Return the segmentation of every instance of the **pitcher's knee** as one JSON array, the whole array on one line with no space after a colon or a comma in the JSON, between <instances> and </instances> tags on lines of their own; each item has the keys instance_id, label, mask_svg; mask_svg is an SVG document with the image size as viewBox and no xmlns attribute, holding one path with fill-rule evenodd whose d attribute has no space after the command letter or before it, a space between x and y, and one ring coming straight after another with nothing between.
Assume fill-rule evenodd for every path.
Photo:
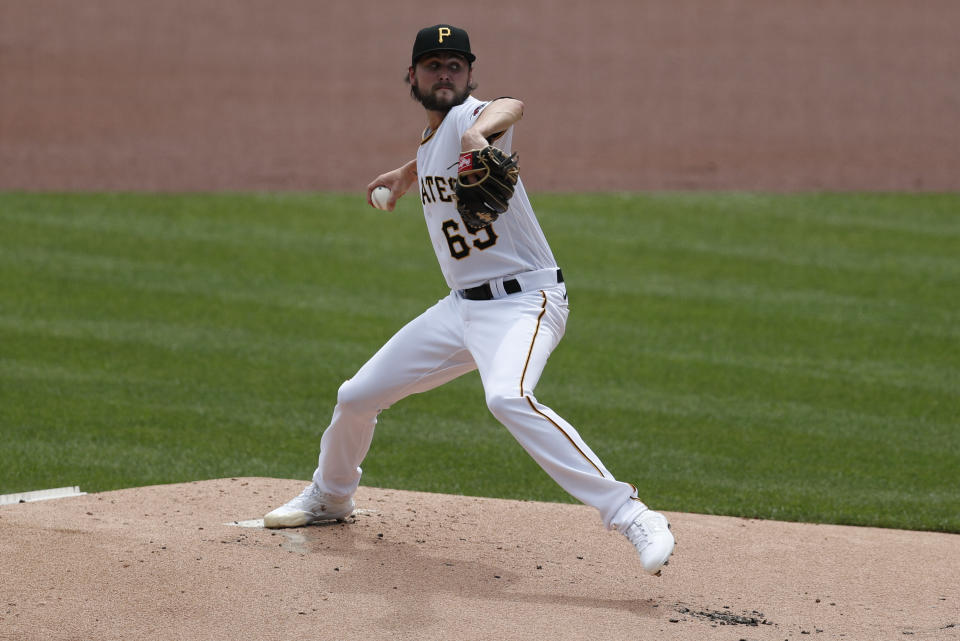
<instances>
[{"instance_id":1,"label":"pitcher's knee","mask_svg":"<svg viewBox=\"0 0 960 641\"><path fill-rule=\"evenodd\" d=\"M487 394L486 400L488 408L495 417L502 422L510 420L511 416L515 416L519 413L529 412L531 408L529 402L525 396L518 396L513 394L495 393Z\"/></svg>"},{"instance_id":2,"label":"pitcher's knee","mask_svg":"<svg viewBox=\"0 0 960 641\"><path fill-rule=\"evenodd\" d=\"M341 410L352 413L373 412L378 411L383 408L377 407L380 403L378 394L364 385L359 383L354 379L349 379L339 387L337 395L337 405Z\"/></svg>"}]
</instances>

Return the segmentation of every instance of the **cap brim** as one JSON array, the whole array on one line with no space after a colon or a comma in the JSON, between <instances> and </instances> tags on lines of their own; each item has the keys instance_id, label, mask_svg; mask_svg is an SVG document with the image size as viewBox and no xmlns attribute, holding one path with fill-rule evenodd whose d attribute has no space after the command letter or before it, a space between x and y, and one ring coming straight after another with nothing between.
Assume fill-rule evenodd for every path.
<instances>
[{"instance_id":1,"label":"cap brim","mask_svg":"<svg viewBox=\"0 0 960 641\"><path fill-rule=\"evenodd\" d=\"M468 60L468 62L472 63L476 60L476 56L472 53L460 50L442 48L438 48L425 51L420 53L414 61L415 62L427 55L440 52L459 54Z\"/></svg>"}]
</instances>

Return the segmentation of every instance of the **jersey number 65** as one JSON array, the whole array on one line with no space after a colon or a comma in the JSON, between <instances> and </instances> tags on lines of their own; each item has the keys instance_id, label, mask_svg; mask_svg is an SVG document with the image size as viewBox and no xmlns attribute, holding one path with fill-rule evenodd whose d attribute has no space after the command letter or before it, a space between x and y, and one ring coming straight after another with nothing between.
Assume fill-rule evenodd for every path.
<instances>
[{"instance_id":1,"label":"jersey number 65","mask_svg":"<svg viewBox=\"0 0 960 641\"><path fill-rule=\"evenodd\" d=\"M476 238L469 242L463 235L459 234L460 226L455 220L451 219L443 222L442 227L445 236L449 247L451 256L458 260L465 258L470 255L471 245L481 251L490 247L496 244L497 236L493 229L492 223L481 229L477 232L478 235L482 234L486 236L486 239Z\"/></svg>"}]
</instances>

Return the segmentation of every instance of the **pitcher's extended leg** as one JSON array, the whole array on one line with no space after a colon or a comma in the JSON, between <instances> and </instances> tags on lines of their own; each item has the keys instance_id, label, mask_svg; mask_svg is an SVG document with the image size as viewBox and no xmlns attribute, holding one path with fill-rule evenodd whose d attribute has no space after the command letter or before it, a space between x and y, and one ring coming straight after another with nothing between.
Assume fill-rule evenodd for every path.
<instances>
[{"instance_id":1,"label":"pitcher's extended leg","mask_svg":"<svg viewBox=\"0 0 960 641\"><path fill-rule=\"evenodd\" d=\"M461 324L456 311L457 299L452 295L442 300L402 328L350 379L339 388L332 420L321 439L321 449L313 481L322 491L336 497L352 496L358 486L361 474L360 464L369 450L379 413L406 396L429 390L476 368L474 361L462 342Z\"/></svg>"},{"instance_id":2,"label":"pitcher's extended leg","mask_svg":"<svg viewBox=\"0 0 960 641\"><path fill-rule=\"evenodd\" d=\"M521 445L548 474L566 491L579 500L598 509L605 526L623 531L647 507L637 499L636 489L631 485L616 480L582 438L573 426L551 409L538 401L533 392L550 354L563 335L567 315L563 289L559 287L484 303L470 310L477 322L470 325L476 330L483 327L482 334L470 334L467 339L483 381L488 406L493 414L506 426ZM488 315L514 319L512 323L479 321ZM515 307L509 314L504 312L507 306Z\"/></svg>"}]
</instances>

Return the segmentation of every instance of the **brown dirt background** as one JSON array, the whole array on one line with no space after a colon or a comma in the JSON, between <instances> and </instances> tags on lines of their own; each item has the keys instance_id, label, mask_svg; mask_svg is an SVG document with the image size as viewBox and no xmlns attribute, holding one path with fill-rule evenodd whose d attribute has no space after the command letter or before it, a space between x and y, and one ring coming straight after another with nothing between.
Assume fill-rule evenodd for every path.
<instances>
[{"instance_id":1,"label":"brown dirt background","mask_svg":"<svg viewBox=\"0 0 960 641\"><path fill-rule=\"evenodd\" d=\"M0 640L215 640L311 638L366 641L373 639L443 639L662 640L667 641L960 639L960 535L763 521L668 512L678 542L677 552L661 578L641 574L634 550L622 535L602 530L596 511L585 506L461 497L361 487L354 522L277 531L233 526L232 522L258 518L302 489L304 481L240 478L114 491L71 498L0 507L0 551L4 577L0 605Z\"/></svg>"},{"instance_id":2,"label":"brown dirt background","mask_svg":"<svg viewBox=\"0 0 960 641\"><path fill-rule=\"evenodd\" d=\"M647 1L500 0L442 5L421 0L400 3L297 0L163 0L0 0L0 190L359 190L378 174L412 158L424 121L421 107L407 98L403 79L416 29L441 21L468 27L477 56L478 97L515 96L526 101L526 115L515 140L529 191L700 189L791 190L904 190L949 191L960 189L960 38L960 4L952 0L699 0Z\"/></svg>"},{"instance_id":3,"label":"brown dirt background","mask_svg":"<svg viewBox=\"0 0 960 641\"><path fill-rule=\"evenodd\" d=\"M468 27L477 54L478 96L512 95L524 99L528 110L515 138L530 191L699 189L956 191L960 186L960 38L960 4L949 0L902 1L742 0L651 2L494 1L446 8L421 0L400 3L174 0L0 0L0 190L342 190L359 192L370 179L412 157L424 117L401 83L415 29L440 21ZM669 513L680 545L662 579L639 574L634 552L620 535L602 531L591 508L361 488L355 523L273 532L227 524L259 517L298 492L304 482L260 478L219 480L112 492L0 508L0 640L67 639L532 639L797 640L960 639L960 535L788 523Z\"/></svg>"}]
</instances>

